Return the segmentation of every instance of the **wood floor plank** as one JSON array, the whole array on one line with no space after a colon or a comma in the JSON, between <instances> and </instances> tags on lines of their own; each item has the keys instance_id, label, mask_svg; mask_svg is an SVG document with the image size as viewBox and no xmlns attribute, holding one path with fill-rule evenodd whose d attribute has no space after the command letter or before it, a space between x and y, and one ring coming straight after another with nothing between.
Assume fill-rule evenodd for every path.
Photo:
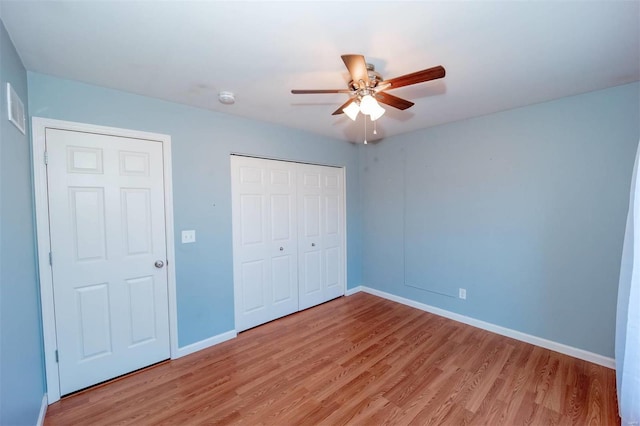
<instances>
[{"instance_id":1,"label":"wood floor plank","mask_svg":"<svg viewBox=\"0 0 640 426\"><path fill-rule=\"evenodd\" d=\"M329 425L341 424L492 425L532 424L537 425L619 425L613 370L498 335L364 293L357 293L289 316L239 334L237 338L179 359L166 362L64 398L48 408L44 425L196 425L200 424Z\"/></svg>"}]
</instances>

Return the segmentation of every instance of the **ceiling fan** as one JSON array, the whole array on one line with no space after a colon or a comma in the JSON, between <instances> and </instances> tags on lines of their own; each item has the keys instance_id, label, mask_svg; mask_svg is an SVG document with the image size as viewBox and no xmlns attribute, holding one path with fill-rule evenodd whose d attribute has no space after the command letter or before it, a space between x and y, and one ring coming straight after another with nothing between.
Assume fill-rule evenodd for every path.
<instances>
[{"instance_id":1,"label":"ceiling fan","mask_svg":"<svg viewBox=\"0 0 640 426\"><path fill-rule=\"evenodd\" d=\"M413 106L413 102L394 96L385 91L445 77L445 70L441 65L387 80L383 80L382 76L377 72L372 64L366 63L364 56L355 54L346 54L341 56L350 74L351 80L346 89L291 90L291 94L320 94L345 93L350 95L349 100L339 107L332 115L338 115L344 112L351 120L355 120L359 112L365 115L369 115L373 122L382 116L385 111L378 102L385 104L398 109L404 110Z\"/></svg>"}]
</instances>

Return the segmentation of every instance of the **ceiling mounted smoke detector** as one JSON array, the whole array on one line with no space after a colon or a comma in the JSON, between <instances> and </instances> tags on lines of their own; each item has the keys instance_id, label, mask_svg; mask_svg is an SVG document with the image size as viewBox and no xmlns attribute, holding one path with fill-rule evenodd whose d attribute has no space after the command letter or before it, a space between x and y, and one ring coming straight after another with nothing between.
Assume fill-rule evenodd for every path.
<instances>
[{"instance_id":1,"label":"ceiling mounted smoke detector","mask_svg":"<svg viewBox=\"0 0 640 426\"><path fill-rule=\"evenodd\" d=\"M229 105L235 103L235 97L233 93L228 91L221 91L218 96L218 97L220 103Z\"/></svg>"}]
</instances>

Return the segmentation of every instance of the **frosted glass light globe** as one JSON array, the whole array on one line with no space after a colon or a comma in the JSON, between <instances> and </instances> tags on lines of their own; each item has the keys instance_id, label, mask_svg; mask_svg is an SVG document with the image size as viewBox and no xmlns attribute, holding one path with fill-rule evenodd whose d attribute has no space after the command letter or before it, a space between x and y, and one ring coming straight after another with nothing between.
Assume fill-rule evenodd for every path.
<instances>
[{"instance_id":1,"label":"frosted glass light globe","mask_svg":"<svg viewBox=\"0 0 640 426\"><path fill-rule=\"evenodd\" d=\"M374 111L375 111L377 106L378 108L379 106L375 99L370 95L366 95L362 97L360 105L360 111L365 115L369 115Z\"/></svg>"},{"instance_id":2,"label":"frosted glass light globe","mask_svg":"<svg viewBox=\"0 0 640 426\"><path fill-rule=\"evenodd\" d=\"M350 103L347 107L343 108L343 112L353 121L355 121L360 109L356 102L355 101Z\"/></svg>"}]
</instances>

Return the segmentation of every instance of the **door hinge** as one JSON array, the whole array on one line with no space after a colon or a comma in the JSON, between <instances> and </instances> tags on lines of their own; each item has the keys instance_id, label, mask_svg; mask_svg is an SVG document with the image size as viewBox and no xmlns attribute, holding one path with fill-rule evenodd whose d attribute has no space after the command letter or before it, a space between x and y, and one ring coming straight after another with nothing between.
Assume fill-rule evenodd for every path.
<instances>
[{"instance_id":1,"label":"door hinge","mask_svg":"<svg viewBox=\"0 0 640 426\"><path fill-rule=\"evenodd\" d=\"M44 153L44 162L46 166L48 163L48 153L46 150Z\"/></svg>"},{"instance_id":2,"label":"door hinge","mask_svg":"<svg viewBox=\"0 0 640 426\"><path fill-rule=\"evenodd\" d=\"M52 252L49 252L49 263L52 267Z\"/></svg>"},{"instance_id":3,"label":"door hinge","mask_svg":"<svg viewBox=\"0 0 640 426\"><path fill-rule=\"evenodd\" d=\"M59 361L59 359L58 350L55 350L55 360L57 364Z\"/></svg>"}]
</instances>

